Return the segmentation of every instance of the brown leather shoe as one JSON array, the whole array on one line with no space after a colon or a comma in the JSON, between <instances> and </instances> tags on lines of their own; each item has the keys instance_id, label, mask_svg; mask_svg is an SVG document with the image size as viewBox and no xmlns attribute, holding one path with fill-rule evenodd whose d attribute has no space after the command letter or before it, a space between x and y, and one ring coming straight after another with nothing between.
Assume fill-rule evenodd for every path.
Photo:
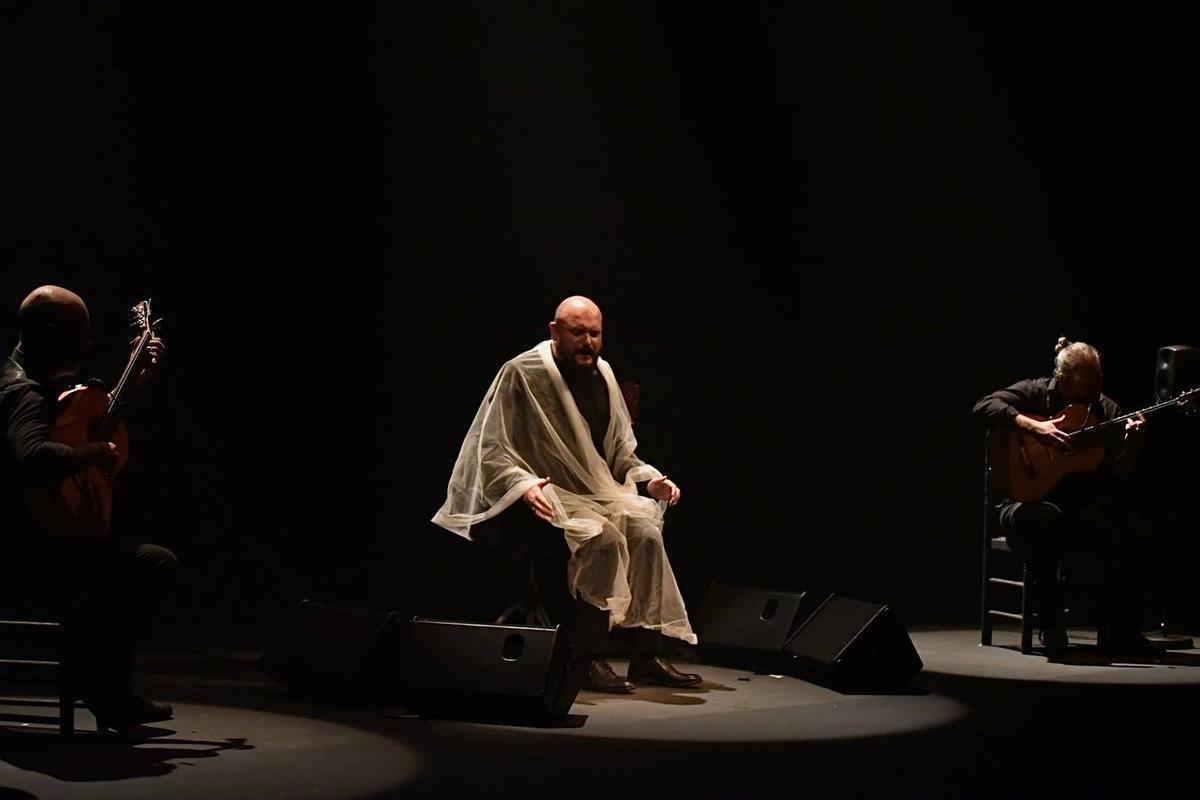
<instances>
[{"instance_id":1,"label":"brown leather shoe","mask_svg":"<svg viewBox=\"0 0 1200 800\"><path fill-rule=\"evenodd\" d=\"M703 683L703 678L699 674L679 672L664 656L636 656L631 660L628 672L629 679L639 682L674 687L692 687Z\"/></svg>"},{"instance_id":2,"label":"brown leather shoe","mask_svg":"<svg viewBox=\"0 0 1200 800\"><path fill-rule=\"evenodd\" d=\"M636 689L633 684L617 675L607 661L596 657L591 662L583 688L593 691L612 693L631 693Z\"/></svg>"}]
</instances>

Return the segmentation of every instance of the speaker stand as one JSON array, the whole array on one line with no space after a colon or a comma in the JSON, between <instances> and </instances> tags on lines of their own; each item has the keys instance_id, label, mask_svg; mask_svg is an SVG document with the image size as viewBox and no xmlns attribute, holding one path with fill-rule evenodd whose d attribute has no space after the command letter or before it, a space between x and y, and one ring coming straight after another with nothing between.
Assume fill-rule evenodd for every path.
<instances>
[{"instance_id":1,"label":"speaker stand","mask_svg":"<svg viewBox=\"0 0 1200 800\"><path fill-rule=\"evenodd\" d=\"M502 625L509 624L519 624L529 626L553 627L547 610L541 599L535 571L536 558L530 557L527 568L527 579L520 598L505 609L496 619L494 624Z\"/></svg>"},{"instance_id":2,"label":"speaker stand","mask_svg":"<svg viewBox=\"0 0 1200 800\"><path fill-rule=\"evenodd\" d=\"M1187 650L1194 649L1195 645L1194 641L1192 637L1178 634L1172 634L1168 632L1166 624L1162 623L1157 630L1145 633L1147 639L1155 643L1168 650Z\"/></svg>"},{"instance_id":3,"label":"speaker stand","mask_svg":"<svg viewBox=\"0 0 1200 800\"><path fill-rule=\"evenodd\" d=\"M554 627L545 608L541 603L536 601L532 602L523 599L514 603L504 610L497 618L494 624L515 624L542 627Z\"/></svg>"}]
</instances>

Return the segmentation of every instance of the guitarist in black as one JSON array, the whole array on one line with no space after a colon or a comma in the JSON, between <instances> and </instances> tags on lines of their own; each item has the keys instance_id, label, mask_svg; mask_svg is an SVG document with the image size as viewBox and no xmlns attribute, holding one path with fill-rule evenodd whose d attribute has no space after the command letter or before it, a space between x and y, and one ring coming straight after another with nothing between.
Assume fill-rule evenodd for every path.
<instances>
[{"instance_id":1,"label":"guitarist in black","mask_svg":"<svg viewBox=\"0 0 1200 800\"><path fill-rule=\"evenodd\" d=\"M64 656L70 690L88 705L102 729L122 730L173 717L171 706L150 701L135 693L132 684L132 636L135 625L173 583L178 564L173 552L155 545L123 543L116 539L87 545L50 540L36 525L26 506L26 495L31 488L52 489L86 466L112 467L118 455L112 442L95 442L76 447L51 441L49 431L58 411L57 397L75 378L90 347L88 309L79 295L56 286L36 288L21 304L18 316L19 344L0 366L0 425L5 435L0 451L0 508L3 524L0 584L9 587L24 584L24 595L33 594L54 601L71 632ZM162 341L154 337L147 348L149 356L137 379L144 381L165 350ZM6 593L2 601L7 606L16 601Z\"/></svg>"},{"instance_id":2,"label":"guitarist in black","mask_svg":"<svg viewBox=\"0 0 1200 800\"><path fill-rule=\"evenodd\" d=\"M1068 646L1063 617L1064 602L1056 575L1059 562L1068 555L1093 553L1101 566L1102 618L1097 637L1098 647L1107 654L1158 656L1164 651L1142 635L1139 625L1142 574L1148 552L1148 536L1144 526L1123 497L1121 478L1133 470L1143 445L1145 420L1138 415L1121 428L1113 426L1104 439L1104 461L1094 470L1065 476L1046 496L1035 502L1020 502L1004 497L999 508L999 524L1014 552L1027 559L1034 581L1033 604L1042 621L1042 640L1048 657L1060 657ZM1013 426L1062 451L1071 449L1070 438L1054 424L1062 420L1062 409L1075 404L1089 405L1092 419L1099 422L1122 416L1118 404L1102 393L1102 366L1098 351L1088 344L1060 338L1056 346L1053 377L1023 380L982 397L974 406L974 415L988 427Z\"/></svg>"}]
</instances>

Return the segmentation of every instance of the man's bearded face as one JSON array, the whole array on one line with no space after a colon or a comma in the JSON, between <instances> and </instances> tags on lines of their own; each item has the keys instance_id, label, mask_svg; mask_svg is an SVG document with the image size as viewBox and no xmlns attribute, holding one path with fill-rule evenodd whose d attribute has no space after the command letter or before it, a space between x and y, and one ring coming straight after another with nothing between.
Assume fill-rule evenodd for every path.
<instances>
[{"instance_id":1,"label":"man's bearded face","mask_svg":"<svg viewBox=\"0 0 1200 800\"><path fill-rule=\"evenodd\" d=\"M578 367L594 367L602 348L602 321L599 314L587 312L573 312L561 319L556 320L555 329L559 358Z\"/></svg>"}]
</instances>

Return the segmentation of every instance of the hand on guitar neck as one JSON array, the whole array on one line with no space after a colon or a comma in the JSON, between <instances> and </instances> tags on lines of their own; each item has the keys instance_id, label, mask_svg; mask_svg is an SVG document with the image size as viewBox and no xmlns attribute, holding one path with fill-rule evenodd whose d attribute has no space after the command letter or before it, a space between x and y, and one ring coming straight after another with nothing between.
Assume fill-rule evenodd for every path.
<instances>
[{"instance_id":1,"label":"hand on guitar neck","mask_svg":"<svg viewBox=\"0 0 1200 800\"><path fill-rule=\"evenodd\" d=\"M165 355L166 346L162 339L155 335L150 337L146 344L146 351L143 356L140 368L136 377L136 382L139 388L143 386L148 382L156 368ZM138 341L135 337L130 346L136 346Z\"/></svg>"},{"instance_id":2,"label":"hand on guitar neck","mask_svg":"<svg viewBox=\"0 0 1200 800\"><path fill-rule=\"evenodd\" d=\"M1124 446L1114 461L1114 469L1118 475L1125 475L1131 473L1139 459L1145 442L1146 418L1139 412L1126 422L1124 442Z\"/></svg>"}]
</instances>

